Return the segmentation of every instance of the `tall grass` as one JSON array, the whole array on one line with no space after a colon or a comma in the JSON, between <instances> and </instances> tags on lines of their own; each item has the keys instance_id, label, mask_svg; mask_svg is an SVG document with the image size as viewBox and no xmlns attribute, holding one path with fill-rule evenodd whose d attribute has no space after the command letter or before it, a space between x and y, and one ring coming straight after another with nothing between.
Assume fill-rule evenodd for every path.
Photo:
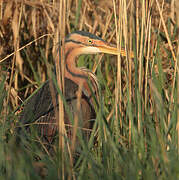
<instances>
[{"instance_id":1,"label":"tall grass","mask_svg":"<svg viewBox=\"0 0 179 180\"><path fill-rule=\"evenodd\" d=\"M166 1L131 1L117 0L105 1L101 0L95 1L47 1L42 2L36 1L2 1L0 10L1 26L0 68L1 72L0 81L0 179L7 179L82 179L179 179L178 154L179 150L178 108L178 73L177 60L178 36L176 20L169 14L174 14L173 4L170 4ZM95 108L96 112L96 119L88 142L81 135L81 131L77 128L78 120L77 115L71 120L74 122L72 144L67 137L61 135L66 133L63 114L63 106L67 113L69 108L64 106L65 102L61 95L64 89L63 78L64 56L62 52L60 65L59 56L55 53L60 41L64 48L64 38L66 34L79 29L95 33L109 42L116 45L119 49L124 48L127 53L127 57L100 55L92 56L88 55L79 57L78 65L88 67L96 73L99 81L99 106ZM56 116L59 117L59 142L54 147L55 151L52 156L43 146L40 139L34 143L35 132L28 136L28 141L24 137L24 146L17 143L18 112L16 110L41 84L51 76L50 69L55 63L58 80L53 82L58 86L60 110ZM78 158L73 158L74 148L78 148ZM134 60L129 56L132 50L134 54Z\"/></svg>"}]
</instances>

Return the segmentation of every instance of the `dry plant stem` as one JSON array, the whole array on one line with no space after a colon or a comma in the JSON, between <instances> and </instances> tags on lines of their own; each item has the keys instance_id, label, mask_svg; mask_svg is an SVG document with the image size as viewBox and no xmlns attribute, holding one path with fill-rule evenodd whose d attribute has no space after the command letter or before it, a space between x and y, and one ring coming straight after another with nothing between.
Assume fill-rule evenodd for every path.
<instances>
[{"instance_id":1,"label":"dry plant stem","mask_svg":"<svg viewBox=\"0 0 179 180\"><path fill-rule=\"evenodd\" d=\"M122 93L121 76L121 56L118 55L117 62L118 62L117 65L117 81L116 96L117 96L116 101L116 118L120 120L120 126L121 130L123 127L122 123L122 119L119 115L119 113L122 115L123 115L122 112L122 108L121 110L122 104L121 106L122 98ZM119 2L120 9L119 7L119 14L120 14L119 19L117 25L118 28L115 30L119 30L117 32L117 43L118 47L117 47L121 52L122 40L122 18L123 18L121 13L120 12L124 11L123 10L122 4L121 0ZM116 123L117 128L118 126L118 124L116 120L117 125ZM119 112L118 110L118 104L119 106Z\"/></svg>"},{"instance_id":2,"label":"dry plant stem","mask_svg":"<svg viewBox=\"0 0 179 180\"><path fill-rule=\"evenodd\" d=\"M122 24L121 29L122 27L121 32L123 33L124 41L125 49L126 53L126 57L125 57L127 64L127 73L129 76L129 71L128 56L127 52L128 46L128 28L127 23L128 25L127 10L126 1L122 0L121 3L123 4L119 5L123 8L120 10L120 14L122 12L121 20L120 20ZM129 144L131 144L131 126L132 124L130 116L129 117L129 137L128 135L129 139ZM129 80L127 83L129 87ZM128 95L129 99L131 98ZM121 100L122 102L122 97ZM120 80L121 82L121 79Z\"/></svg>"},{"instance_id":3,"label":"dry plant stem","mask_svg":"<svg viewBox=\"0 0 179 180\"><path fill-rule=\"evenodd\" d=\"M71 0L68 0L67 5L66 21L67 31L69 34L71 31L70 22L69 18L71 13Z\"/></svg>"},{"instance_id":4,"label":"dry plant stem","mask_svg":"<svg viewBox=\"0 0 179 180\"><path fill-rule=\"evenodd\" d=\"M7 99L5 105L5 113L4 111L5 115L4 118L5 116L4 121L6 118L7 113L8 115L8 104L10 96L11 89L12 85L12 82L14 74L15 60L15 55L14 55L12 63L11 73L10 80L8 88L10 88L8 90Z\"/></svg>"},{"instance_id":5,"label":"dry plant stem","mask_svg":"<svg viewBox=\"0 0 179 180\"><path fill-rule=\"evenodd\" d=\"M148 47L145 49L143 49L147 51L148 52L144 54L148 54L144 57L146 58L145 73L145 79L144 83L145 81L144 92L145 90L144 102L145 106L144 104L145 109L144 107L145 111L147 107L147 102L148 98L147 93L148 75L148 69L149 57L150 53L151 39L151 17L150 13L151 15L150 9L151 5L150 7L151 4L149 4L148 12L146 12L147 14L147 25L145 37L146 37L145 42L145 43L144 47Z\"/></svg>"},{"instance_id":6,"label":"dry plant stem","mask_svg":"<svg viewBox=\"0 0 179 180\"><path fill-rule=\"evenodd\" d=\"M134 11L133 1L131 1L130 5L129 3L130 11L129 23L129 27L132 27L130 28L129 29L129 52L132 52L132 40L133 24L133 17L132 15ZM129 95L129 102L131 105L132 97L132 60L130 55L127 57L129 57L127 63L128 61L128 79ZM132 127L131 119L129 119L129 144L131 141L131 125Z\"/></svg>"},{"instance_id":7,"label":"dry plant stem","mask_svg":"<svg viewBox=\"0 0 179 180\"><path fill-rule=\"evenodd\" d=\"M14 76L15 76L14 79L14 85L15 89L18 89L18 73L15 73ZM15 105L17 108L18 104L18 96L16 96L14 97L15 101Z\"/></svg>"},{"instance_id":8,"label":"dry plant stem","mask_svg":"<svg viewBox=\"0 0 179 180\"><path fill-rule=\"evenodd\" d=\"M12 28L14 40L14 50L19 49L19 30L21 18L22 10L22 6L21 4L21 8L20 12L18 11L19 7L17 3L15 6L15 10L12 21ZM15 57L15 63L16 67L19 67L20 73L22 76L23 79L22 67L23 61L19 52L16 52ZM15 89L18 89L18 75L19 74L15 73L14 78L14 85ZM18 105L18 100L17 96L13 99L15 99L15 103L17 107ZM9 90L10 91L11 87Z\"/></svg>"},{"instance_id":9,"label":"dry plant stem","mask_svg":"<svg viewBox=\"0 0 179 180\"><path fill-rule=\"evenodd\" d=\"M62 53L60 54L59 55L59 59L56 59L56 64L57 82L58 86L62 93L65 93L63 92L64 88L63 83L64 75L62 71L62 67L64 67L64 40L65 26L65 22L63 22L63 18L64 12L63 14L64 8L64 1L62 0L59 5L59 24L57 32L58 33L61 35L60 36L61 48L59 53ZM59 94L58 97L59 107L58 122L59 140L59 149L61 154L60 154L62 162L60 162L62 163L58 166L62 168L60 169L59 170L59 178L64 180L65 178L65 174L64 176L65 170L64 152L64 144L65 146L64 139L65 134L64 117L64 111L63 102ZM58 41L59 38L55 39ZM58 35L57 33L57 37L58 37Z\"/></svg>"},{"instance_id":10,"label":"dry plant stem","mask_svg":"<svg viewBox=\"0 0 179 180\"><path fill-rule=\"evenodd\" d=\"M179 1L177 0L171 0L171 9L170 16L173 22L175 21L175 10L174 5L175 7L175 1ZM174 27L172 23L171 26L171 35L173 35Z\"/></svg>"},{"instance_id":11,"label":"dry plant stem","mask_svg":"<svg viewBox=\"0 0 179 180\"><path fill-rule=\"evenodd\" d=\"M139 55L139 28L140 30L139 25L139 0L136 0L135 6L136 8L136 56L138 59ZM139 111L138 114L138 130L140 133L140 124ZM138 103L138 110L140 108Z\"/></svg>"},{"instance_id":12,"label":"dry plant stem","mask_svg":"<svg viewBox=\"0 0 179 180\"><path fill-rule=\"evenodd\" d=\"M32 13L31 20L32 18L32 28L33 34L36 40L37 37L36 26L37 25L36 22L36 8L33 8ZM35 43L36 47L37 45L37 40Z\"/></svg>"},{"instance_id":13,"label":"dry plant stem","mask_svg":"<svg viewBox=\"0 0 179 180\"><path fill-rule=\"evenodd\" d=\"M21 60L20 57L19 51L18 53L16 50L18 49L19 45L19 27L20 19L18 23L18 16L19 14L17 10L17 7L16 7L12 22L12 27L14 39L14 50L15 48L16 53L14 55L13 59L11 72L10 81L8 89L7 99L5 107L8 107L8 104L10 97L11 88L14 75L14 72L15 64L18 65L18 58L19 56L19 61ZM14 82L16 89L17 87L17 77L15 74L15 80L14 78L15 82ZM20 70L22 70L22 62L19 62ZM18 102L16 101L18 101L17 96L15 100L17 106ZM8 113L8 109L5 109L5 114Z\"/></svg>"},{"instance_id":14,"label":"dry plant stem","mask_svg":"<svg viewBox=\"0 0 179 180\"><path fill-rule=\"evenodd\" d=\"M17 20L16 19L17 23L17 26L16 24L18 32L17 33L17 41L16 39L17 45L16 47L18 50L20 42L19 39L20 24L21 22L22 12L23 4L21 4L20 8L20 12L17 13L17 18L16 16ZM24 77L22 67L23 61L21 57L20 52L17 52L16 55L16 66L19 66L20 72L22 76L23 79ZM18 89L18 73L15 73L15 81L14 83L15 89ZM15 102L16 106L20 105L18 103L18 96L15 97ZM16 11L18 11L18 7L16 4L17 8L16 6Z\"/></svg>"},{"instance_id":15,"label":"dry plant stem","mask_svg":"<svg viewBox=\"0 0 179 180\"><path fill-rule=\"evenodd\" d=\"M76 179L73 171L73 158L72 154L73 155L75 151L76 138L78 127L78 123L79 119L78 119L80 111L81 98L82 90L82 84L80 84L79 87L77 94L77 110L74 117L74 125L72 126L73 130L72 135L72 142L71 149L69 149L70 159L71 173L68 178L68 180L71 180L72 178L72 176L74 180Z\"/></svg>"},{"instance_id":16,"label":"dry plant stem","mask_svg":"<svg viewBox=\"0 0 179 180\"><path fill-rule=\"evenodd\" d=\"M92 72L95 73L99 64L100 64L102 60L103 54L97 56L99 57L97 62L96 60L94 64L93 67Z\"/></svg>"},{"instance_id":17,"label":"dry plant stem","mask_svg":"<svg viewBox=\"0 0 179 180\"><path fill-rule=\"evenodd\" d=\"M82 8L83 10L82 15L79 26L79 30L82 30L84 23L85 15L87 7L87 3L86 2L84 8Z\"/></svg>"},{"instance_id":18,"label":"dry plant stem","mask_svg":"<svg viewBox=\"0 0 179 180\"><path fill-rule=\"evenodd\" d=\"M44 5L42 3L44 11L46 16L51 29L52 29L52 32L55 32L55 28L51 18L50 17L50 16L47 11Z\"/></svg>"},{"instance_id":19,"label":"dry plant stem","mask_svg":"<svg viewBox=\"0 0 179 180\"><path fill-rule=\"evenodd\" d=\"M55 95L55 91L52 80L49 81L50 92L51 94L53 107L57 107L57 101ZM49 78L51 75L51 69L49 68L50 66L48 62L48 60L46 63L47 71ZM59 118L58 117L58 113L57 108L54 108L55 116L58 120ZM58 57L56 51L54 57L56 57L56 62L59 58L59 55ZM50 125L52 125L51 122Z\"/></svg>"},{"instance_id":20,"label":"dry plant stem","mask_svg":"<svg viewBox=\"0 0 179 180\"><path fill-rule=\"evenodd\" d=\"M121 92L121 78L120 76L121 72L120 74L121 69L120 62L120 57L118 54L118 58L117 73L117 80L115 88L115 114L116 118L115 125L116 129L118 126L117 124L118 124L117 120L119 119L118 104L119 106L119 110L121 113L121 96L120 98ZM117 48L120 49L119 37L120 21L117 21L116 9L116 5L114 0L113 0L113 4L114 14L115 20L116 34L116 38ZM120 119L121 125L120 123L121 127L122 129L122 122ZM121 17L120 15L119 19ZM120 35L121 37L121 32ZM117 132L119 132L118 130ZM119 3L120 5L120 2Z\"/></svg>"},{"instance_id":21,"label":"dry plant stem","mask_svg":"<svg viewBox=\"0 0 179 180\"><path fill-rule=\"evenodd\" d=\"M63 94L64 92L64 83L63 85L64 79L64 74L62 70L64 66L64 47L65 49L64 40L64 35L65 31L64 26L65 26L65 22L63 22L63 9L64 4L63 0L61 0L59 6L59 25L58 32L60 35L60 40L61 48L59 53L62 53L60 54L59 55L59 59L56 60L57 72L57 82L60 89ZM59 140L59 147L62 152L63 152L64 148L64 131L63 127L64 121L64 112L63 103L60 97L61 96L58 96L59 106Z\"/></svg>"},{"instance_id":22,"label":"dry plant stem","mask_svg":"<svg viewBox=\"0 0 179 180\"><path fill-rule=\"evenodd\" d=\"M143 78L141 81L142 84L145 83L143 89L141 86L141 92L140 92L141 94L143 90L144 92L144 108L142 107L141 106L142 110L142 121L144 121L144 119L145 111L147 111L146 107L147 103L147 97L148 99L147 92L147 88L148 80L147 76L148 72L148 68L149 53L150 38L151 22L150 10L147 3L142 5L144 5L144 7L142 8L147 10L142 12L145 14L145 18L143 22L145 22L144 27L144 38L143 53L146 59L145 67L143 71L145 72L140 75L144 77ZM147 153L147 144L146 135L145 137L145 147ZM143 127L143 130L145 136L146 134L146 127ZM141 56L141 62L142 60L142 54ZM146 53L148 56L148 57L146 57ZM141 68L143 69L142 66ZM147 43L148 41L148 45ZM146 122L142 122L144 123ZM145 7L147 8L144 8ZM142 36L143 38L143 35ZM145 48L146 47L148 48Z\"/></svg>"},{"instance_id":23,"label":"dry plant stem","mask_svg":"<svg viewBox=\"0 0 179 180\"><path fill-rule=\"evenodd\" d=\"M144 86L145 94L145 102L144 100L145 106L145 111L147 107L147 103L148 97L147 92L148 78L148 67L149 61L150 47L151 33L151 15L149 18L148 34L148 38L147 51L146 61L145 76L145 88Z\"/></svg>"},{"instance_id":24,"label":"dry plant stem","mask_svg":"<svg viewBox=\"0 0 179 180\"><path fill-rule=\"evenodd\" d=\"M179 32L179 10L178 12L179 6L179 1L176 1L175 4L176 8L175 6L176 14L177 24L178 30ZM178 137L178 155L179 153L179 109L178 107L177 114L177 128L176 126ZM178 72L177 86L178 90L177 88L177 102L179 105L179 74ZM177 41L177 47L178 45L177 50L177 66L179 66L179 62L178 64L179 60L179 38Z\"/></svg>"},{"instance_id":25,"label":"dry plant stem","mask_svg":"<svg viewBox=\"0 0 179 180\"><path fill-rule=\"evenodd\" d=\"M139 91L141 95L142 93L142 68L143 70L142 66L142 62L143 50L143 43L144 31L145 23L144 25L146 17L145 14L145 0L142 0L142 18L141 27L140 42L139 57Z\"/></svg>"},{"instance_id":26,"label":"dry plant stem","mask_svg":"<svg viewBox=\"0 0 179 180\"><path fill-rule=\"evenodd\" d=\"M65 34L66 16L66 0L62 0L61 2L60 0L59 15L59 29L57 29L61 31L57 31L60 33L60 41L62 42L60 58L56 61L57 75L57 82L61 91L64 95L64 80L65 54L64 50L65 48ZM59 124L58 122L59 128L59 147L61 151L61 154L62 164L59 165L62 166L62 169L58 171L61 172L61 175L59 174L61 178L61 179L65 179L65 150L65 137L67 137L64 120L64 108L62 98L61 100L60 95L58 95L59 107ZM73 162L70 147L68 141L67 143L67 147L69 154L70 159L70 163L72 163ZM71 164L71 173L72 174L68 177L71 179L71 175L72 175L73 179L75 179L74 173L73 170L73 164Z\"/></svg>"},{"instance_id":27,"label":"dry plant stem","mask_svg":"<svg viewBox=\"0 0 179 180\"><path fill-rule=\"evenodd\" d=\"M178 137L178 155L179 153L179 109L178 107L177 114L177 126L176 126ZM177 78L178 78L177 87L178 88L177 91L177 104L179 104L179 72ZM179 60L179 53L177 57L177 63ZM178 48L179 46L179 39L178 41ZM179 25L178 26L179 28ZM179 64L179 63L178 62L178 64Z\"/></svg>"},{"instance_id":28,"label":"dry plant stem","mask_svg":"<svg viewBox=\"0 0 179 180\"><path fill-rule=\"evenodd\" d=\"M147 24L145 38L146 36L145 43L144 47L148 47L145 49L143 49L147 51L147 53L145 53L146 57L144 58L146 58L145 71L145 77L144 75L145 80L144 83L145 81L144 88L144 111L147 112L147 107L148 95L147 91L148 93L147 89L149 88L147 88L148 82L148 72L149 58L150 50L151 30L151 23L150 8L148 8L148 12L146 12L147 16ZM145 148L147 152L147 141L145 137ZM146 127L144 127L144 134L146 134Z\"/></svg>"},{"instance_id":29,"label":"dry plant stem","mask_svg":"<svg viewBox=\"0 0 179 180\"><path fill-rule=\"evenodd\" d=\"M51 37L47 36L47 41L45 49L45 58L48 59L48 56L49 52L48 52L50 45L49 40L50 42L50 38Z\"/></svg>"},{"instance_id":30,"label":"dry plant stem","mask_svg":"<svg viewBox=\"0 0 179 180\"><path fill-rule=\"evenodd\" d=\"M49 157L50 157L50 154L46 147L42 141L39 136L37 136L38 140L38 143L39 141L42 147Z\"/></svg>"},{"instance_id":31,"label":"dry plant stem","mask_svg":"<svg viewBox=\"0 0 179 180\"><path fill-rule=\"evenodd\" d=\"M145 6L146 8L145 0L142 0L142 18L141 27L140 42L139 56L138 61L139 59L139 72L138 76L139 74L138 80L139 78L139 89L140 97L142 97L142 93L143 89L142 87L143 81L143 49L144 51L143 43L144 39L145 23L146 17ZM138 124L140 128L142 122L139 121L144 119L144 110L140 103L138 103L138 109L140 109L140 111L138 111ZM139 131L140 133L140 129L139 127Z\"/></svg>"},{"instance_id":32,"label":"dry plant stem","mask_svg":"<svg viewBox=\"0 0 179 180\"><path fill-rule=\"evenodd\" d=\"M108 30L110 25L111 19L113 15L112 13L109 13L106 19L107 19L106 22L105 27L102 33L102 39L104 39L106 35L107 31Z\"/></svg>"},{"instance_id":33,"label":"dry plant stem","mask_svg":"<svg viewBox=\"0 0 179 180\"><path fill-rule=\"evenodd\" d=\"M0 1L0 19L2 19L3 15L3 1Z\"/></svg>"},{"instance_id":34,"label":"dry plant stem","mask_svg":"<svg viewBox=\"0 0 179 180\"><path fill-rule=\"evenodd\" d=\"M117 83L115 87L115 99L116 103L115 101L115 107L116 121L115 123L117 124L118 114L118 106L117 108L119 96L118 95L119 86L118 83L119 82L117 78L117 82L115 83ZM118 22L117 24L118 20L117 22L116 7L115 0L113 0L113 5L114 13L115 21L116 33L115 31L116 35L116 40L118 50L119 48L119 44L118 41L119 43L119 39L118 36L119 38L118 31ZM119 58L119 55L118 56Z\"/></svg>"},{"instance_id":35,"label":"dry plant stem","mask_svg":"<svg viewBox=\"0 0 179 180\"><path fill-rule=\"evenodd\" d=\"M140 30L139 25L139 0L136 0L135 6L136 10L136 55L138 58L139 50L139 28Z\"/></svg>"},{"instance_id":36,"label":"dry plant stem","mask_svg":"<svg viewBox=\"0 0 179 180\"><path fill-rule=\"evenodd\" d=\"M23 125L17 126L15 127L26 127L32 125L30 126L35 125L56 125L57 127L58 123L53 123L39 122L35 122L33 123L28 123ZM91 131L92 133L92 130L87 128L77 127L79 129L83 131ZM66 128L67 127L73 128L74 126L69 124L65 124Z\"/></svg>"}]
</instances>

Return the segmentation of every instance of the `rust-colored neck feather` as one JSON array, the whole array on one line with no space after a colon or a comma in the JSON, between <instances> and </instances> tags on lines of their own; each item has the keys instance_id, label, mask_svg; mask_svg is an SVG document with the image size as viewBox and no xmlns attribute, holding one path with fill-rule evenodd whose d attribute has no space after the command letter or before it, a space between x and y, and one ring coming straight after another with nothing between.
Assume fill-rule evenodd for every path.
<instances>
[{"instance_id":1,"label":"rust-colored neck feather","mask_svg":"<svg viewBox=\"0 0 179 180\"><path fill-rule=\"evenodd\" d=\"M76 66L76 61L77 57L81 54L81 48L77 47L73 42L69 42L65 44L65 77L71 80L76 83L79 87L81 86L84 93L89 97L91 96L91 91L89 87L88 82L87 82L89 78L90 78L92 85L94 89L92 90L96 91L97 90L95 84L94 86L95 81L91 76L89 77L90 74L88 72L81 69L77 67Z\"/></svg>"}]
</instances>

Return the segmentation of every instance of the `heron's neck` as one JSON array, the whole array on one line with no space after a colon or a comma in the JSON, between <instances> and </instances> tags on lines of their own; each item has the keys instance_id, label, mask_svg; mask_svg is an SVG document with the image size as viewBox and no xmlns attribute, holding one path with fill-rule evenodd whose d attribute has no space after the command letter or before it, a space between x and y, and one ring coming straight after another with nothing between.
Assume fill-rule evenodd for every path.
<instances>
[{"instance_id":1,"label":"heron's neck","mask_svg":"<svg viewBox=\"0 0 179 180\"><path fill-rule=\"evenodd\" d=\"M69 48L65 48L65 67L65 77L71 80L76 83L80 88L80 85L82 89L86 96L87 95L89 98L91 95L91 91L89 87L88 82L87 83L89 76L88 78L88 73L84 71L79 68L76 67L76 58L77 58L79 54L77 49Z\"/></svg>"}]
</instances>

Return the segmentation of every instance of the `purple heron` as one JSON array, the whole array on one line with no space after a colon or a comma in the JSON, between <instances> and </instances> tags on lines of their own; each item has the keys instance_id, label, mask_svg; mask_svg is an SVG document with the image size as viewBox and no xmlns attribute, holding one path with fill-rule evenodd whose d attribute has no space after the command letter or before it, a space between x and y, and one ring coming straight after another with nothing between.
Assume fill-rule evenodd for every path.
<instances>
[{"instance_id":1,"label":"purple heron","mask_svg":"<svg viewBox=\"0 0 179 180\"><path fill-rule=\"evenodd\" d=\"M110 45L102 39L90 33L81 31L77 31L68 35L65 40L65 94L64 96L69 107L69 108L73 115L76 110L77 97L76 94L79 86L82 86L81 105L80 113L78 114L81 121L81 127L86 128L91 128L92 124L90 120L95 119L95 113L91 99L91 92L88 81L90 80L94 94L97 90L97 79L95 75L89 70L82 68L77 68L76 63L77 57L82 54L90 54L105 53L117 55L120 54L118 50ZM46 125L39 125L40 129L40 136L46 139L48 143L52 143L57 132L58 125L54 125L58 121L55 116L55 109L58 110L58 103L55 108L52 102L52 99L49 82L48 80L37 92L37 93L30 98L25 105L22 112L20 116L20 122L23 124L29 124L34 122L41 123L46 123ZM67 113L65 113L65 124L70 124ZM55 92L55 97L57 100L58 94L56 88L54 88ZM124 56L126 52L122 50L120 53Z\"/></svg>"}]
</instances>

